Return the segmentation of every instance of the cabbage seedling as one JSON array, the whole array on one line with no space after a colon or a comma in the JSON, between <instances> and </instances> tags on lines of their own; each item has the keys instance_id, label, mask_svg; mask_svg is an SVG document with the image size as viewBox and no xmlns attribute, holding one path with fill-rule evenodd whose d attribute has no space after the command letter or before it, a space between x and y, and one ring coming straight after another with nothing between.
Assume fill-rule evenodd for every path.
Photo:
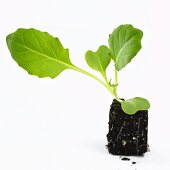
<instances>
[{"instance_id":1,"label":"cabbage seedling","mask_svg":"<svg viewBox=\"0 0 170 170\"><path fill-rule=\"evenodd\" d=\"M108 42L109 46L101 45L96 52L90 50L86 52L85 57L88 66L97 71L101 73L103 79L100 78L76 66L70 61L68 49L65 49L59 40L46 32L42 32L33 28L29 29L25 29L21 28L15 32L8 35L6 39L8 48L13 58L18 64L21 67L26 70L29 74L38 76L39 78L48 77L55 78L62 72L67 69L71 69L79 72L91 77L96 80L104 86L114 97L117 101L121 103L122 110L126 113L130 115L134 114L140 110L148 110L150 106L149 101L141 97L137 97L124 101L119 98L117 94L118 80L118 72L126 66L136 55L140 51L141 47L141 40L143 36L143 32L139 29L135 28L131 25L120 25L110 34ZM111 61L113 61L115 66L114 71L115 75L115 79L114 84L110 82L106 74L106 70Z\"/></svg>"}]
</instances>

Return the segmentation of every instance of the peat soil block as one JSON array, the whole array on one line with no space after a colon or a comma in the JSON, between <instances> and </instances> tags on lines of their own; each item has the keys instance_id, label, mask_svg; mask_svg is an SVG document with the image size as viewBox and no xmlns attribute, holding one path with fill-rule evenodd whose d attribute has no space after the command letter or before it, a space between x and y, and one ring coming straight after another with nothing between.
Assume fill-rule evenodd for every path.
<instances>
[{"instance_id":1,"label":"peat soil block","mask_svg":"<svg viewBox=\"0 0 170 170\"><path fill-rule=\"evenodd\" d=\"M124 112L121 108L121 103L114 99L111 106L110 110L109 119L109 131L107 135L108 144L107 146L109 153L113 154L114 155L137 156L142 156L148 149L147 139L148 129L148 112L147 110L143 111L144 110L136 112L134 115L129 115Z\"/></svg>"}]
</instances>

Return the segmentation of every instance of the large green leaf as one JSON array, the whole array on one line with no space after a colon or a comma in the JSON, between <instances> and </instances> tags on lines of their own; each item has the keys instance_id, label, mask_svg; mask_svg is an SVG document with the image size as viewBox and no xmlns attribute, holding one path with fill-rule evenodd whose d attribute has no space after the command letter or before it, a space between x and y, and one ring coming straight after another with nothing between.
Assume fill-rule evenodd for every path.
<instances>
[{"instance_id":1,"label":"large green leaf","mask_svg":"<svg viewBox=\"0 0 170 170\"><path fill-rule=\"evenodd\" d=\"M42 32L32 28L30 29L19 29L15 32L7 36L6 41L7 39L7 44L13 58L18 64L20 66L26 70L29 74L38 76L39 77L49 77L54 78L66 69L74 68L74 66L71 62L69 58L69 54L68 49L65 49L60 42L58 38L55 38L46 32Z\"/></svg>"},{"instance_id":2,"label":"large green leaf","mask_svg":"<svg viewBox=\"0 0 170 170\"><path fill-rule=\"evenodd\" d=\"M91 67L93 69L99 71L105 78L106 73L106 69L109 64L111 59L109 55L109 51L108 47L107 47L103 45L101 46L100 46L98 50L95 52L88 50L90 51L87 51L85 55L86 61L90 68Z\"/></svg>"},{"instance_id":3,"label":"large green leaf","mask_svg":"<svg viewBox=\"0 0 170 170\"><path fill-rule=\"evenodd\" d=\"M140 97L135 97L135 98L124 101L121 102L121 106L123 111L128 114L131 115L135 114L137 111L142 110L148 110L150 108L150 104L149 104L148 100Z\"/></svg>"},{"instance_id":4,"label":"large green leaf","mask_svg":"<svg viewBox=\"0 0 170 170\"><path fill-rule=\"evenodd\" d=\"M131 25L121 25L115 29L109 36L109 44L112 56L111 54L111 56L115 63L115 66L118 71L122 69L124 67L134 58L141 48L141 40L143 36L143 32L140 30L136 28L135 28Z\"/></svg>"}]
</instances>

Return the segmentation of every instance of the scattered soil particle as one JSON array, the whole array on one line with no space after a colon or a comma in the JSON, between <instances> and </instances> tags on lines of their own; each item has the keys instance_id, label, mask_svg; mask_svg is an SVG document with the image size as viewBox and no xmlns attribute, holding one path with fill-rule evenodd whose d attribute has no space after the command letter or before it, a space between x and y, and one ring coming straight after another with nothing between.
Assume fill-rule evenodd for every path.
<instances>
[{"instance_id":1,"label":"scattered soil particle","mask_svg":"<svg viewBox=\"0 0 170 170\"><path fill-rule=\"evenodd\" d=\"M122 157L121 160L126 161L130 161L130 158L124 157Z\"/></svg>"},{"instance_id":2,"label":"scattered soil particle","mask_svg":"<svg viewBox=\"0 0 170 170\"><path fill-rule=\"evenodd\" d=\"M132 164L136 164L137 163L133 161Z\"/></svg>"},{"instance_id":3,"label":"scattered soil particle","mask_svg":"<svg viewBox=\"0 0 170 170\"><path fill-rule=\"evenodd\" d=\"M107 137L108 143L107 148L109 152L110 153L114 155L133 156L142 156L148 149L148 142L147 144L148 138L147 139L148 129L148 111L146 110L139 111L133 115L129 115L124 112L121 108L121 103L114 99L111 106L110 110L109 119L109 131L107 135Z\"/></svg>"}]
</instances>

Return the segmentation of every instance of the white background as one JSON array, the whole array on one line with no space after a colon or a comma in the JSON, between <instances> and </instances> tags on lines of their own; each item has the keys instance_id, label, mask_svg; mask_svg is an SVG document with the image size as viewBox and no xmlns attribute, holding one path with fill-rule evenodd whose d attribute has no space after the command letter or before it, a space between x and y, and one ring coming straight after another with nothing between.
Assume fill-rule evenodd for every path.
<instances>
[{"instance_id":1,"label":"white background","mask_svg":"<svg viewBox=\"0 0 170 170\"><path fill-rule=\"evenodd\" d=\"M170 36L170 4L168 0L76 0L69 1L63 0L43 0L39 1L33 0L26 1L22 0L0 0L0 114L0 170L114 170L143 170L154 169L169 170L170 134L169 90L170 86L169 79L170 68L169 65L170 59L169 52L170 44L169 40ZM120 160L118 156L113 156L109 154L105 148L108 125L109 107L113 98L105 88L94 80L79 73L69 70L64 72L55 79L40 79L34 76L30 76L13 61L7 48L5 40L6 36L10 33L21 27L28 28L33 27L49 33L59 38L65 47L69 48L71 61L76 65L95 74L98 74L86 66L84 55L87 49L97 50L98 46L103 44L107 45L108 34L119 25L129 23L144 31L143 48L134 60L124 69L119 73L119 96L127 99L132 97L139 96L145 97L149 99L151 103L151 107L149 111L149 141L151 152L147 153L144 158L131 157L131 160L138 161L136 165L131 166L131 162L124 162ZM112 75L112 69L110 66L109 71L108 75Z\"/></svg>"}]
</instances>

